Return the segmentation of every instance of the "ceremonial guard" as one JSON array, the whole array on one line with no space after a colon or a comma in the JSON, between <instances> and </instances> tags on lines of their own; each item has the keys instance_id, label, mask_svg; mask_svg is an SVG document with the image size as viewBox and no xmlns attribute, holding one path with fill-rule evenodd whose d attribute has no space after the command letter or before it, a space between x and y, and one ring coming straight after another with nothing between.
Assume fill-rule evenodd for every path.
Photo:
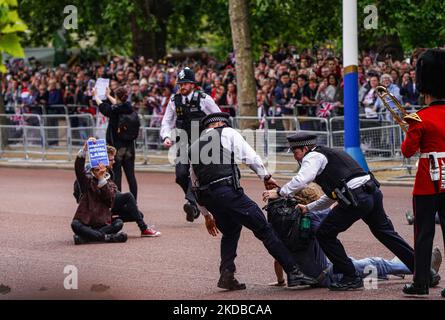
<instances>
[{"instance_id":1,"label":"ceremonial guard","mask_svg":"<svg viewBox=\"0 0 445 320\"><path fill-rule=\"evenodd\" d=\"M410 125L407 134L401 148L403 155L408 158L420 151L420 157L413 192L414 230L415 265L413 283L404 287L403 292L407 294L420 294L424 295L429 293L428 289L431 251L435 232L435 215L438 213L442 229L442 233L445 242L445 83L443 79L445 72L445 49L429 49L419 57L416 67L416 87L422 95L427 106L415 113L408 115L403 119ZM444 289L441 296L445 296Z\"/></svg>"}]
</instances>

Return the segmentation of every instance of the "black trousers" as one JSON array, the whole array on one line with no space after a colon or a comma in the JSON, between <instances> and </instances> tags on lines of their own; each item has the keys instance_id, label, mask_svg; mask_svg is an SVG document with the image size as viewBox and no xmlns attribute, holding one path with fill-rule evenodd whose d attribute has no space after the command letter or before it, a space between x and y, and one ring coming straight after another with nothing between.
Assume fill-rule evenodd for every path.
<instances>
[{"instance_id":1,"label":"black trousers","mask_svg":"<svg viewBox=\"0 0 445 320\"><path fill-rule=\"evenodd\" d=\"M276 235L272 227L267 221L262 211L254 201L244 194L243 190L235 191L232 186L222 186L208 192L203 197L203 202L208 211L212 213L216 220L216 225L222 234L221 245L221 257L220 272L227 270L234 273L236 269L234 261L237 255L237 247L243 225L254 233L255 237L262 241L268 251L280 264L286 272L290 272L297 265L295 260L290 252Z\"/></svg>"},{"instance_id":2,"label":"black trousers","mask_svg":"<svg viewBox=\"0 0 445 320\"><path fill-rule=\"evenodd\" d=\"M129 185L129 190L137 201L137 194L138 188L136 179L135 174L135 152L134 145L130 147L121 147L117 149L117 153L115 157L115 162L113 166L114 181L120 191L122 190L122 169L123 169Z\"/></svg>"},{"instance_id":3,"label":"black trousers","mask_svg":"<svg viewBox=\"0 0 445 320\"><path fill-rule=\"evenodd\" d=\"M420 284L424 285L429 283L431 263L431 254L433 245L433 241L435 233L435 216L437 211L442 229L442 235L445 244L445 193L439 193L441 194L429 195L417 195L413 197L414 225L414 237L415 259L414 282Z\"/></svg>"},{"instance_id":4,"label":"black trousers","mask_svg":"<svg viewBox=\"0 0 445 320\"><path fill-rule=\"evenodd\" d=\"M414 271L414 250L395 230L391 221L384 211L383 202L383 193L378 188L370 194L363 191L357 194L358 208L344 208L338 205L334 208L330 214L324 219L316 233L316 237L321 247L331 262L333 263L334 273L341 273L347 276L353 276L356 272L355 268L350 258L348 257L342 244L337 238L338 234L347 230L352 224L361 219L367 224L370 230L375 237L401 260L411 271Z\"/></svg>"},{"instance_id":5,"label":"black trousers","mask_svg":"<svg viewBox=\"0 0 445 320\"><path fill-rule=\"evenodd\" d=\"M115 201L113 207L111 211L113 215L117 215L123 222L136 222L141 231L147 230L147 226L143 219L144 215L140 211L137 206L136 201L132 193L128 192L127 193L117 192L115 197Z\"/></svg>"},{"instance_id":6,"label":"black trousers","mask_svg":"<svg viewBox=\"0 0 445 320\"><path fill-rule=\"evenodd\" d=\"M192 191L192 186L189 169L190 171L190 164L186 164L178 162L175 167L176 183L182 188L185 195L185 199L192 203L192 204L196 204L196 199Z\"/></svg>"},{"instance_id":7,"label":"black trousers","mask_svg":"<svg viewBox=\"0 0 445 320\"><path fill-rule=\"evenodd\" d=\"M110 225L106 225L96 228L83 224L80 220L74 219L71 224L72 229L75 234L84 238L90 241L104 241L105 235L108 234L115 234L119 232L123 226L123 221L119 219L114 220Z\"/></svg>"}]
</instances>

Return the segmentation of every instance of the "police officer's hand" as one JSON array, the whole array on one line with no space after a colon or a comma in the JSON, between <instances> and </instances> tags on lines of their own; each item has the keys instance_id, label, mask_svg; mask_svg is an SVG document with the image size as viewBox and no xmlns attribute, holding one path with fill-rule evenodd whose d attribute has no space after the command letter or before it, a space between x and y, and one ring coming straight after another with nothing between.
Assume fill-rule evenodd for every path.
<instances>
[{"instance_id":1,"label":"police officer's hand","mask_svg":"<svg viewBox=\"0 0 445 320\"><path fill-rule=\"evenodd\" d=\"M271 190L275 188L278 188L279 186L275 180L271 177L269 179L265 180L264 179L264 183L266 190Z\"/></svg>"},{"instance_id":2,"label":"police officer's hand","mask_svg":"<svg viewBox=\"0 0 445 320\"><path fill-rule=\"evenodd\" d=\"M166 138L163 143L164 147L170 148L172 145L172 141L168 138Z\"/></svg>"},{"instance_id":3,"label":"police officer's hand","mask_svg":"<svg viewBox=\"0 0 445 320\"><path fill-rule=\"evenodd\" d=\"M208 215L206 216L205 217L205 223L208 233L213 236L217 236L218 232L219 233L217 228L216 225L215 221L213 217L209 215Z\"/></svg>"},{"instance_id":4,"label":"police officer's hand","mask_svg":"<svg viewBox=\"0 0 445 320\"><path fill-rule=\"evenodd\" d=\"M262 195L263 195L263 201L266 202L269 200L271 200L279 198L279 194L278 194L277 190L273 189L275 190L268 190L264 191Z\"/></svg>"},{"instance_id":5,"label":"police officer's hand","mask_svg":"<svg viewBox=\"0 0 445 320\"><path fill-rule=\"evenodd\" d=\"M297 205L297 206L301 211L301 212L303 215L309 211L306 205L300 204Z\"/></svg>"}]
</instances>

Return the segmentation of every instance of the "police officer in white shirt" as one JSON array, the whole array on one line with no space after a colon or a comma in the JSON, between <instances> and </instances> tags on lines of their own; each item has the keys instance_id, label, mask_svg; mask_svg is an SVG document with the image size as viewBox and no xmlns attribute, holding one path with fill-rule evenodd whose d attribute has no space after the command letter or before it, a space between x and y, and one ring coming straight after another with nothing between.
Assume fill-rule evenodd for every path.
<instances>
[{"instance_id":1,"label":"police officer in white shirt","mask_svg":"<svg viewBox=\"0 0 445 320\"><path fill-rule=\"evenodd\" d=\"M315 284L316 280L303 274L299 268L290 252L276 235L259 206L245 194L239 183L240 173L234 159L239 159L253 170L264 183L267 189L277 186L275 181L267 171L261 159L237 131L229 127L229 113L217 113L206 116L203 120L203 125L206 129L198 140L191 145L191 159L190 174L200 209L205 218L208 232L215 237L219 230L222 234L221 251L220 278L218 282L218 287L230 290L240 290L246 288L245 284L241 283L234 277L236 252L242 226L252 230L255 236L262 241L269 253L282 265L288 276L288 286L306 285Z\"/></svg>"},{"instance_id":2,"label":"police officer in white shirt","mask_svg":"<svg viewBox=\"0 0 445 320\"><path fill-rule=\"evenodd\" d=\"M356 271L352 262L348 257L342 244L337 238L338 234L347 230L352 224L361 219L367 224L375 237L391 251L412 271L414 270L414 251L404 239L395 231L392 223L385 213L383 206L383 195L379 188L379 184L372 175L365 172L356 161L345 152L338 150L316 145L317 137L312 134L299 132L287 138L295 158L301 165L299 172L292 180L280 188L263 192L263 200L274 199L280 196L287 196L301 190L309 183L313 181L321 186L325 194L318 200L307 205L298 205L303 213L325 209L337 202L337 204L322 223L316 233L317 240L334 267L334 273L340 273L344 275L341 281L331 284L329 288L335 291L341 291L363 287L363 281Z\"/></svg>"},{"instance_id":3,"label":"police officer in white shirt","mask_svg":"<svg viewBox=\"0 0 445 320\"><path fill-rule=\"evenodd\" d=\"M184 192L187 203L182 207L186 213L186 221L193 222L199 215L199 211L196 205L196 201L191 189L189 174L189 169L188 158L186 154L180 154L180 152L186 152L191 143L192 135L192 126L199 128L199 122L206 115L211 113L220 112L219 108L210 96L198 90L195 90L195 76L193 71L189 68L185 68L179 72L178 77L179 92L173 96L168 104L161 124L160 135L163 141L164 147L170 148L173 144L172 130L175 128L184 130L187 135L187 139L176 139L176 142L183 143L183 147L178 148L175 171L176 175L176 183L180 185ZM195 135L199 138L199 131Z\"/></svg>"}]
</instances>

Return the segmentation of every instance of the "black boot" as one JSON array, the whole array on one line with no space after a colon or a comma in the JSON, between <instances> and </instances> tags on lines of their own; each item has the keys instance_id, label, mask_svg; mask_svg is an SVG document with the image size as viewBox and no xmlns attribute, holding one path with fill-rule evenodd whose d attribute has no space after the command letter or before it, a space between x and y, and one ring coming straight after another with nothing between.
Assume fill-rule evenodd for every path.
<instances>
[{"instance_id":1,"label":"black boot","mask_svg":"<svg viewBox=\"0 0 445 320\"><path fill-rule=\"evenodd\" d=\"M113 234L106 234L105 237L105 242L114 243L122 243L127 241L127 234L123 232L119 232L121 233Z\"/></svg>"},{"instance_id":2,"label":"black boot","mask_svg":"<svg viewBox=\"0 0 445 320\"><path fill-rule=\"evenodd\" d=\"M335 283L331 283L329 287L329 290L334 291L344 291L363 288L364 284L363 285L363 280L359 275L356 275L352 276L343 276L341 280Z\"/></svg>"},{"instance_id":3,"label":"black boot","mask_svg":"<svg viewBox=\"0 0 445 320\"><path fill-rule=\"evenodd\" d=\"M436 287L439 283L441 279L441 277L438 272L437 272L433 269L431 269L430 275L431 273L429 287L432 288L432 287Z\"/></svg>"},{"instance_id":4,"label":"black boot","mask_svg":"<svg viewBox=\"0 0 445 320\"><path fill-rule=\"evenodd\" d=\"M195 203L187 202L188 203L184 204L183 209L186 213L186 220L190 222L192 222L197 218L198 218L200 213L198 208Z\"/></svg>"},{"instance_id":5,"label":"black boot","mask_svg":"<svg viewBox=\"0 0 445 320\"><path fill-rule=\"evenodd\" d=\"M78 235L74 235L73 238L74 240L74 244L77 245L86 244L90 242L86 239Z\"/></svg>"},{"instance_id":6,"label":"black boot","mask_svg":"<svg viewBox=\"0 0 445 320\"><path fill-rule=\"evenodd\" d=\"M234 277L234 273L227 270L224 270L221 274L220 278L217 285L220 288L230 290L242 290L246 289L246 285L243 283L239 283L237 279Z\"/></svg>"},{"instance_id":7,"label":"black boot","mask_svg":"<svg viewBox=\"0 0 445 320\"><path fill-rule=\"evenodd\" d=\"M410 295L427 295L429 294L429 290L428 285L424 284L420 284L412 283L413 284L405 285L405 287L403 289L403 293Z\"/></svg>"},{"instance_id":8,"label":"black boot","mask_svg":"<svg viewBox=\"0 0 445 320\"><path fill-rule=\"evenodd\" d=\"M302 285L314 285L318 283L316 279L313 278L306 275L300 271L299 267L295 267L292 271L287 274L287 279L288 287L292 287Z\"/></svg>"}]
</instances>

